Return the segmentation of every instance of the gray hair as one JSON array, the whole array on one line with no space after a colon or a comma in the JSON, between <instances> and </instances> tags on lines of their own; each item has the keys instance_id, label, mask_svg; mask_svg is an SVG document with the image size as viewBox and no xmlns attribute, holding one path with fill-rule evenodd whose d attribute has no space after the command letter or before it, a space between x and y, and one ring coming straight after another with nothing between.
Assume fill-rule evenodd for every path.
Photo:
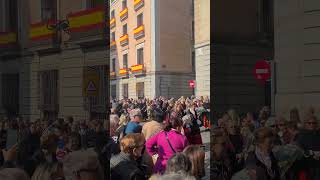
<instances>
[{"instance_id":1,"label":"gray hair","mask_svg":"<svg viewBox=\"0 0 320 180\"><path fill-rule=\"evenodd\" d=\"M191 173L192 168L192 164L190 160L185 154L181 153L175 153L167 162L166 173L169 174L173 173L185 175L190 175Z\"/></svg>"},{"instance_id":2,"label":"gray hair","mask_svg":"<svg viewBox=\"0 0 320 180\"><path fill-rule=\"evenodd\" d=\"M161 176L157 175L152 176L150 179L151 180L196 180L196 178L192 176L185 175L173 173L169 174L165 174Z\"/></svg>"},{"instance_id":3,"label":"gray hair","mask_svg":"<svg viewBox=\"0 0 320 180\"><path fill-rule=\"evenodd\" d=\"M104 176L102 168L99 161L97 153L92 149L88 149L84 151L81 150L72 152L66 156L64 160L63 161L63 169L65 176L67 180L72 180L76 179L75 174L77 172L84 169L91 170L95 172L92 178L96 180L103 180Z\"/></svg>"}]
</instances>

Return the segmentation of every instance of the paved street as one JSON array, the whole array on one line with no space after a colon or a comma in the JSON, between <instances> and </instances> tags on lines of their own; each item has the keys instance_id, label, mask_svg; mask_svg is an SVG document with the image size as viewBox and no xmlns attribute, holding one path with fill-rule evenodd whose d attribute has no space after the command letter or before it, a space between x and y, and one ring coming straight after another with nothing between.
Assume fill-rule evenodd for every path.
<instances>
[{"instance_id":1,"label":"paved street","mask_svg":"<svg viewBox=\"0 0 320 180\"><path fill-rule=\"evenodd\" d=\"M205 180L209 180L210 178L210 172L209 174L210 166L210 131L204 131L204 128L201 127L201 132L203 143L205 146L205 164L206 176L202 179Z\"/></svg>"}]
</instances>

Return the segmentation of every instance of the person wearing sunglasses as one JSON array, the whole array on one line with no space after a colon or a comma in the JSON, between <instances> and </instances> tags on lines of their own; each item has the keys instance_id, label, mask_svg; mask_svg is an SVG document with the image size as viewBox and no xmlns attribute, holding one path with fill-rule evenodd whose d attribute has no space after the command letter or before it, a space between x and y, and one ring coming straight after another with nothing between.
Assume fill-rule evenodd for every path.
<instances>
[{"instance_id":1,"label":"person wearing sunglasses","mask_svg":"<svg viewBox=\"0 0 320 180\"><path fill-rule=\"evenodd\" d=\"M141 156L144 154L145 146L145 139L142 133L130 133L122 138L120 144L121 152L118 154L112 157L111 158L110 162L111 176L110 180L127 180L131 179L138 180L146 180L146 174L142 168L138 161L141 160Z\"/></svg>"},{"instance_id":2,"label":"person wearing sunglasses","mask_svg":"<svg viewBox=\"0 0 320 180\"><path fill-rule=\"evenodd\" d=\"M318 127L318 120L316 116L312 115L305 119L303 129L300 130L297 136L297 142L298 144L303 150L308 151L312 150L313 151L320 151L320 144L318 140L320 137L320 131Z\"/></svg>"}]
</instances>

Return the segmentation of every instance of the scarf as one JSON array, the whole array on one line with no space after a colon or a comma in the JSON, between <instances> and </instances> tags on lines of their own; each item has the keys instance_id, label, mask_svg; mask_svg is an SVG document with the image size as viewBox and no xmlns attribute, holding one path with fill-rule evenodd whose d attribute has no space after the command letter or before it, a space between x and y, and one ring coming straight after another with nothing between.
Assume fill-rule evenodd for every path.
<instances>
[{"instance_id":1,"label":"scarf","mask_svg":"<svg viewBox=\"0 0 320 180\"><path fill-rule=\"evenodd\" d=\"M274 179L276 175L275 176L275 172L272 169L272 162L270 156L271 155L266 155L257 147L256 146L255 153L255 154L258 160L264 164L266 166L268 174L271 178L272 179Z\"/></svg>"}]
</instances>

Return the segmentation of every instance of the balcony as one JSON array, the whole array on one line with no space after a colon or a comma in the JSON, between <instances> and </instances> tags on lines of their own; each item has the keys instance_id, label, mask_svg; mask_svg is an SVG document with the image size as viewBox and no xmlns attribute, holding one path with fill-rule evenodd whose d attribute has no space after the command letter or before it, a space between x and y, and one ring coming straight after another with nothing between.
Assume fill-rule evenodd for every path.
<instances>
[{"instance_id":1,"label":"balcony","mask_svg":"<svg viewBox=\"0 0 320 180\"><path fill-rule=\"evenodd\" d=\"M131 70L132 74L137 75L141 75L145 73L145 68L143 64L139 64L131 66Z\"/></svg>"},{"instance_id":2,"label":"balcony","mask_svg":"<svg viewBox=\"0 0 320 180\"><path fill-rule=\"evenodd\" d=\"M17 36L15 32L0 32L0 48L1 48L0 52L6 52L6 51L15 47L16 47L17 43Z\"/></svg>"},{"instance_id":3,"label":"balcony","mask_svg":"<svg viewBox=\"0 0 320 180\"><path fill-rule=\"evenodd\" d=\"M49 21L44 21L31 24L31 28L29 34L30 43L30 47L32 50L36 50L49 49L54 48L59 46L59 44L56 32L54 30L50 30L47 28L47 24L55 24L56 22L55 20L51 20Z\"/></svg>"},{"instance_id":4,"label":"balcony","mask_svg":"<svg viewBox=\"0 0 320 180\"><path fill-rule=\"evenodd\" d=\"M110 48L111 50L115 50L116 48L116 41L111 41L110 44Z\"/></svg>"},{"instance_id":5,"label":"balcony","mask_svg":"<svg viewBox=\"0 0 320 180\"><path fill-rule=\"evenodd\" d=\"M129 76L129 72L128 68L122 68L124 69L120 69L119 72L120 77L124 78L128 78Z\"/></svg>"},{"instance_id":6,"label":"balcony","mask_svg":"<svg viewBox=\"0 0 320 180\"><path fill-rule=\"evenodd\" d=\"M145 33L144 29L144 25L142 25L140 26L135 29L134 30L134 37L135 39L139 39L143 37L144 37Z\"/></svg>"},{"instance_id":7,"label":"balcony","mask_svg":"<svg viewBox=\"0 0 320 180\"><path fill-rule=\"evenodd\" d=\"M134 0L134 7L135 11L137 11L142 7L144 6L144 0Z\"/></svg>"},{"instance_id":8,"label":"balcony","mask_svg":"<svg viewBox=\"0 0 320 180\"><path fill-rule=\"evenodd\" d=\"M116 20L117 19L113 18L111 19L110 20L110 29L113 29L116 25Z\"/></svg>"},{"instance_id":9,"label":"balcony","mask_svg":"<svg viewBox=\"0 0 320 180\"><path fill-rule=\"evenodd\" d=\"M93 8L80 11L73 13L72 13L68 16L70 27L70 40L80 44L82 43L86 43L90 41L92 42L95 41L100 41L104 39L103 36L105 22L104 21L105 18L104 7L99 7Z\"/></svg>"},{"instance_id":10,"label":"balcony","mask_svg":"<svg viewBox=\"0 0 320 180\"><path fill-rule=\"evenodd\" d=\"M127 35L122 35L124 36L120 37L120 41L119 39L120 42L120 45L123 46L124 46L128 45L129 41L128 34L125 34Z\"/></svg>"},{"instance_id":11,"label":"balcony","mask_svg":"<svg viewBox=\"0 0 320 180\"><path fill-rule=\"evenodd\" d=\"M119 17L120 15L120 20L122 21L126 19L127 19L128 15L128 8L126 8L120 12Z\"/></svg>"},{"instance_id":12,"label":"balcony","mask_svg":"<svg viewBox=\"0 0 320 180\"><path fill-rule=\"evenodd\" d=\"M116 72L114 71L110 73L110 77L111 79L115 79L116 77Z\"/></svg>"}]
</instances>

